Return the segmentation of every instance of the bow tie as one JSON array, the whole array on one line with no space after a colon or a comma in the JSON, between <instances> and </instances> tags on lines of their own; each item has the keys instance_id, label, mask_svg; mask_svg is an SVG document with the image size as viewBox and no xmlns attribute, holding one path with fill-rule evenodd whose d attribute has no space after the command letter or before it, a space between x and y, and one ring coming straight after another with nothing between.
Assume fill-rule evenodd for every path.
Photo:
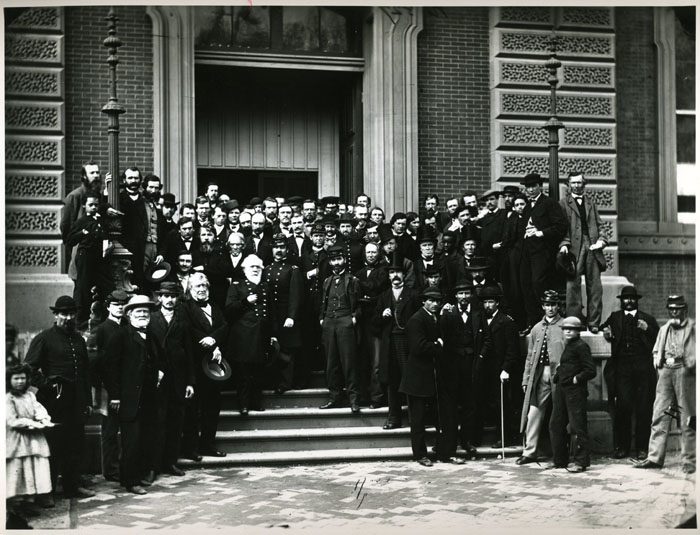
<instances>
[{"instance_id":1,"label":"bow tie","mask_svg":"<svg viewBox=\"0 0 700 535\"><path fill-rule=\"evenodd\" d=\"M634 311L625 311L625 315L630 316L634 316Z\"/></svg>"},{"instance_id":2,"label":"bow tie","mask_svg":"<svg viewBox=\"0 0 700 535\"><path fill-rule=\"evenodd\" d=\"M467 307L460 307L460 312L463 314L469 314L469 308Z\"/></svg>"},{"instance_id":3,"label":"bow tie","mask_svg":"<svg viewBox=\"0 0 700 535\"><path fill-rule=\"evenodd\" d=\"M184 242L188 243L192 241L192 238L188 238L190 239L183 239Z\"/></svg>"},{"instance_id":4,"label":"bow tie","mask_svg":"<svg viewBox=\"0 0 700 535\"><path fill-rule=\"evenodd\" d=\"M135 327L135 330L141 333L145 333L147 332L147 328L146 327L138 328Z\"/></svg>"},{"instance_id":5,"label":"bow tie","mask_svg":"<svg viewBox=\"0 0 700 535\"><path fill-rule=\"evenodd\" d=\"M200 308L204 308L209 305L208 301L194 301L196 305L200 307Z\"/></svg>"}]
</instances>

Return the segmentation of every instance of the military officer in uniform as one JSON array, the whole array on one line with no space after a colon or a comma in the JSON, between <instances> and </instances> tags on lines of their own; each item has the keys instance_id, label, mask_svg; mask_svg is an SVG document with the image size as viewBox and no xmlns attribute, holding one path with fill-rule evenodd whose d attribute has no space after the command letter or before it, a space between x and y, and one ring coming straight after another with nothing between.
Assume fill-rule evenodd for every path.
<instances>
[{"instance_id":1,"label":"military officer in uniform","mask_svg":"<svg viewBox=\"0 0 700 535\"><path fill-rule=\"evenodd\" d=\"M292 387L296 357L301 344L300 314L303 297L303 281L300 268L287 260L288 246L288 239L283 233L277 233L272 240L273 263L264 268L263 279L269 291L270 302L269 309L269 318L272 337L278 341L280 347L279 356L274 364L273 379L277 393L282 393Z\"/></svg>"}]
</instances>

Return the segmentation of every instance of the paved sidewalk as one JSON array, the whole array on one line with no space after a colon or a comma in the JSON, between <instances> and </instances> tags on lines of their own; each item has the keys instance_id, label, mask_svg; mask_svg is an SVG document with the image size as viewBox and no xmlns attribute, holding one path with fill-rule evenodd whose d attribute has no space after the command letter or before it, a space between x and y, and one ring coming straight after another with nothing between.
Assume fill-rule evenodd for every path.
<instances>
[{"instance_id":1,"label":"paved sidewalk","mask_svg":"<svg viewBox=\"0 0 700 535\"><path fill-rule=\"evenodd\" d=\"M511 457L504 462L496 459L475 460L462 466L438 464L429 469L413 463L396 461L191 470L182 478L169 476L158 479L147 495L139 496L127 493L116 485L97 478L94 487L98 494L92 498L74 501L71 505L71 528L178 528L192 530L204 528L244 527L341 528L402 527L459 530L466 528L571 528L672 528L695 512L695 476L685 476L674 463L661 470L637 470L628 462L597 459L586 473L572 474L563 469L545 470L545 464L517 467ZM37 528L67 527L67 510L63 515L56 511L53 520L43 518L32 523Z\"/></svg>"}]
</instances>

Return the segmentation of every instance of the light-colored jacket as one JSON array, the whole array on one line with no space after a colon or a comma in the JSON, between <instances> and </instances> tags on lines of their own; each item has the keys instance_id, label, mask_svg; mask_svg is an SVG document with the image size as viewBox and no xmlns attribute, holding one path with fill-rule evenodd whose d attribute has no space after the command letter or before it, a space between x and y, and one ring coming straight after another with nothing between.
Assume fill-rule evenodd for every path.
<instances>
[{"instance_id":1,"label":"light-colored jacket","mask_svg":"<svg viewBox=\"0 0 700 535\"><path fill-rule=\"evenodd\" d=\"M684 367L694 370L696 365L695 342L695 323L693 319L688 318L686 327L684 330L683 345ZM671 327L671 322L670 320L660 328L654 347L652 351L653 355L654 366L658 368L662 367L662 363L664 359L665 348L668 331Z\"/></svg>"},{"instance_id":2,"label":"light-colored jacket","mask_svg":"<svg viewBox=\"0 0 700 535\"><path fill-rule=\"evenodd\" d=\"M537 374L537 362L539 359L544 340L545 324L544 318L534 326L528 336L528 349L522 381L522 386L526 388L522 411L520 428L521 432L524 431L532 396L535 395L534 387ZM548 330L547 345L550 363L550 367L553 374L559 363L565 345L562 331L560 326L563 320L561 316L557 315L551 323Z\"/></svg>"},{"instance_id":3,"label":"light-colored jacket","mask_svg":"<svg viewBox=\"0 0 700 535\"><path fill-rule=\"evenodd\" d=\"M568 224L568 229L566 234L560 243L559 247L566 245L573 254L578 257L581 247L582 239L582 226L580 213L576 202L570 193L560 200L560 204L566 216ZM583 197L588 229L588 233L592 244L599 240L603 241L607 246L607 239L601 234L602 221L595 205L585 193ZM601 270L605 270L606 262L602 250L598 249L593 253L601 268Z\"/></svg>"}]
</instances>

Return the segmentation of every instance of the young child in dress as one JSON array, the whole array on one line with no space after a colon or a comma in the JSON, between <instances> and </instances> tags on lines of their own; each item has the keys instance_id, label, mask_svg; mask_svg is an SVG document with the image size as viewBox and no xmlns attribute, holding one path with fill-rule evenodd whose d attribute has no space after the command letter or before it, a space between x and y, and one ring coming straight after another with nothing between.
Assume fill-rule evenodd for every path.
<instances>
[{"instance_id":1,"label":"young child in dress","mask_svg":"<svg viewBox=\"0 0 700 535\"><path fill-rule=\"evenodd\" d=\"M21 524L24 516L32 516L36 514L31 502L34 497L40 495L37 503L44 507L53 507L53 500L49 494L52 489L49 457L50 451L42 429L53 426L48 412L36 399L35 394L28 389L31 369L25 363L8 368L6 375L6 492L8 519L8 524L13 522Z\"/></svg>"}]
</instances>

